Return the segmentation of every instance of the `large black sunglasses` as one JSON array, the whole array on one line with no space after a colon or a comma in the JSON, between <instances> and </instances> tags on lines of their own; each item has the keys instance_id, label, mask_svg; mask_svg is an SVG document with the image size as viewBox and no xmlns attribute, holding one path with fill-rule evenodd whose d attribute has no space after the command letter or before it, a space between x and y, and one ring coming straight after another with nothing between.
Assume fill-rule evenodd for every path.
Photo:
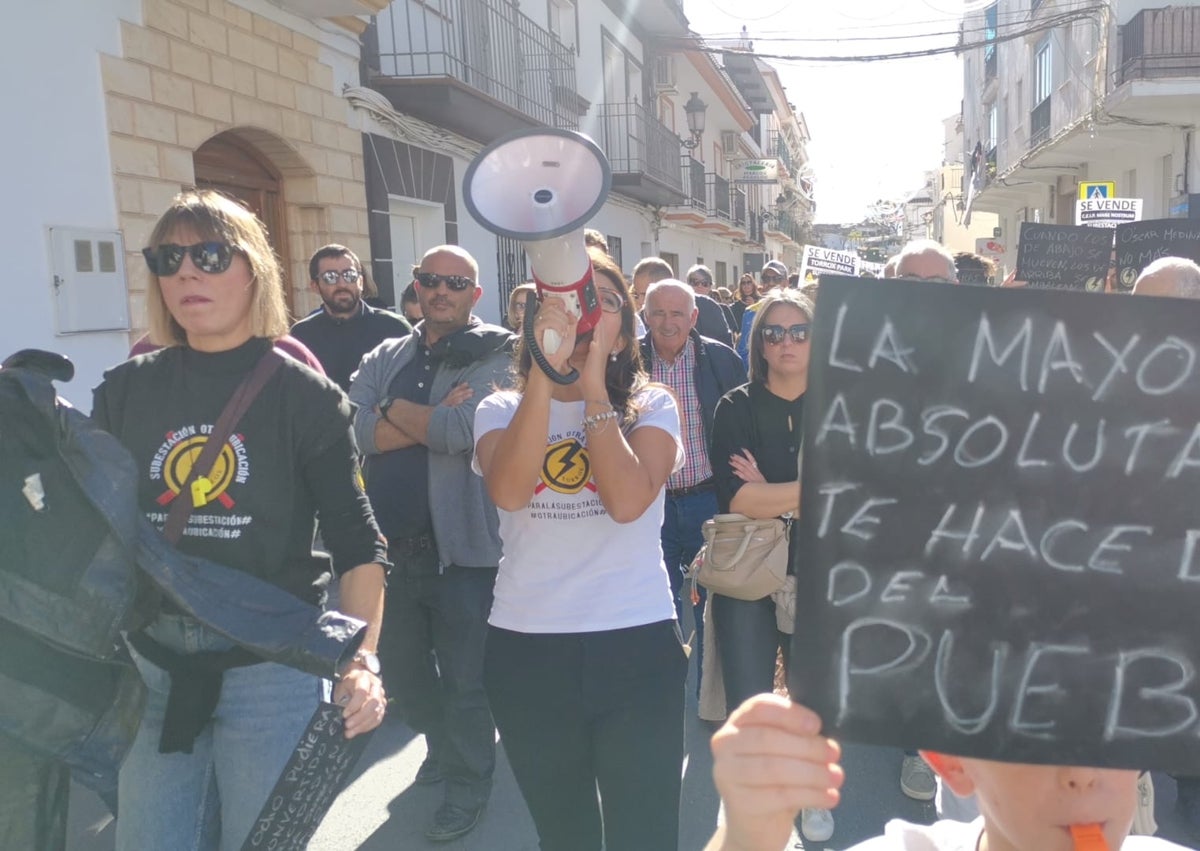
<instances>
[{"instance_id":1,"label":"large black sunglasses","mask_svg":"<svg viewBox=\"0 0 1200 851\"><path fill-rule=\"evenodd\" d=\"M151 273L159 277L170 276L177 273L185 255L190 256L193 264L201 271L207 274L217 274L225 272L230 267L236 248L228 242L216 241L209 241L188 245L182 245L165 243L155 247L146 247L141 250Z\"/></svg>"},{"instance_id":2,"label":"large black sunglasses","mask_svg":"<svg viewBox=\"0 0 1200 851\"><path fill-rule=\"evenodd\" d=\"M443 281L451 291L460 292L475 286L475 282L471 277L456 275L443 275L425 272L418 272L415 276L415 280L422 289L436 289Z\"/></svg>"},{"instance_id":3,"label":"large black sunglasses","mask_svg":"<svg viewBox=\"0 0 1200 851\"><path fill-rule=\"evenodd\" d=\"M764 342L770 345L777 345L783 342L785 336L790 336L793 342L797 344L803 343L807 340L809 331L809 323L795 324L788 327L772 324L763 326L761 331Z\"/></svg>"}]
</instances>

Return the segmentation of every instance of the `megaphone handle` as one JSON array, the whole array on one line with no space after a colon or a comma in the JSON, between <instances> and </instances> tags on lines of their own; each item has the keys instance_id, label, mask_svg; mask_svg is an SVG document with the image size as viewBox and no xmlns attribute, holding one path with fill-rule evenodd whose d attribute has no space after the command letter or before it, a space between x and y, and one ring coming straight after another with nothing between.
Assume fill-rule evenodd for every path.
<instances>
[{"instance_id":1,"label":"megaphone handle","mask_svg":"<svg viewBox=\"0 0 1200 851\"><path fill-rule=\"evenodd\" d=\"M525 296L525 309L522 330L524 342L530 353L533 361L551 380L560 385L568 385L574 383L579 377L579 371L573 368L566 374L561 373L549 363L535 338L534 327L534 321L538 308L536 294L526 291Z\"/></svg>"}]
</instances>

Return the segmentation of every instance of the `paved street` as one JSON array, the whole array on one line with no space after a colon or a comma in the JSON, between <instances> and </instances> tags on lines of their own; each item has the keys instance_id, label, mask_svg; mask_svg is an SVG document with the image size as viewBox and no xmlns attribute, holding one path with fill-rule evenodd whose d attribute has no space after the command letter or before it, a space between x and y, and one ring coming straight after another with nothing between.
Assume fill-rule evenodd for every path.
<instances>
[{"instance_id":1,"label":"paved street","mask_svg":"<svg viewBox=\"0 0 1200 851\"><path fill-rule=\"evenodd\" d=\"M397 722L388 722L376 733L351 782L310 844L311 851L424 851L438 846L446 851L536 851L537 845L532 823L501 750L493 796L480 826L462 840L437 846L424 840L423 829L440 800L440 788L412 786L412 781L425 753L424 740ZM920 805L902 796L898 788L900 751L848 746L845 763L852 782L845 791L845 804L836 812L837 834L820 848L843 849L857 841L879 833L888 816L915 820L932 818L932 806ZM711 760L708 748L709 732L696 716L695 703L690 701L686 731L687 752L683 768L680 851L700 851L716 824L719 803L711 778ZM113 825L99 800L85 789L74 787L69 851L113 851Z\"/></svg>"}]
</instances>

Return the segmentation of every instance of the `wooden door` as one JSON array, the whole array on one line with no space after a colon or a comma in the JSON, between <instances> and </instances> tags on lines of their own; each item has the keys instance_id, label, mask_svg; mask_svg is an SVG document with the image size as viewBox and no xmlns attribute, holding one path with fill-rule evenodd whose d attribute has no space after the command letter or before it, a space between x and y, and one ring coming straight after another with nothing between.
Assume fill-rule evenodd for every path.
<instances>
[{"instance_id":1,"label":"wooden door","mask_svg":"<svg viewBox=\"0 0 1200 851\"><path fill-rule=\"evenodd\" d=\"M281 263L284 293L288 308L293 315L293 290L290 280L290 257L287 246L281 177L266 158L251 145L229 134L220 134L205 143L193 154L196 186L218 191L237 201L254 213L266 227L271 245Z\"/></svg>"}]
</instances>

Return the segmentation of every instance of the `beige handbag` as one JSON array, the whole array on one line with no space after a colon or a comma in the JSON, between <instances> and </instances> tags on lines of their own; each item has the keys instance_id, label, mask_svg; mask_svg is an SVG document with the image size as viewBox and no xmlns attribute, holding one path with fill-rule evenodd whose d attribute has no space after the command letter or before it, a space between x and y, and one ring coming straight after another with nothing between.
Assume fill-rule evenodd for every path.
<instances>
[{"instance_id":1,"label":"beige handbag","mask_svg":"<svg viewBox=\"0 0 1200 851\"><path fill-rule=\"evenodd\" d=\"M703 523L702 531L705 542L692 564L689 575L709 591L742 600L760 600L779 590L787 579L788 549L791 521L778 518L753 519L740 514L718 514Z\"/></svg>"}]
</instances>

